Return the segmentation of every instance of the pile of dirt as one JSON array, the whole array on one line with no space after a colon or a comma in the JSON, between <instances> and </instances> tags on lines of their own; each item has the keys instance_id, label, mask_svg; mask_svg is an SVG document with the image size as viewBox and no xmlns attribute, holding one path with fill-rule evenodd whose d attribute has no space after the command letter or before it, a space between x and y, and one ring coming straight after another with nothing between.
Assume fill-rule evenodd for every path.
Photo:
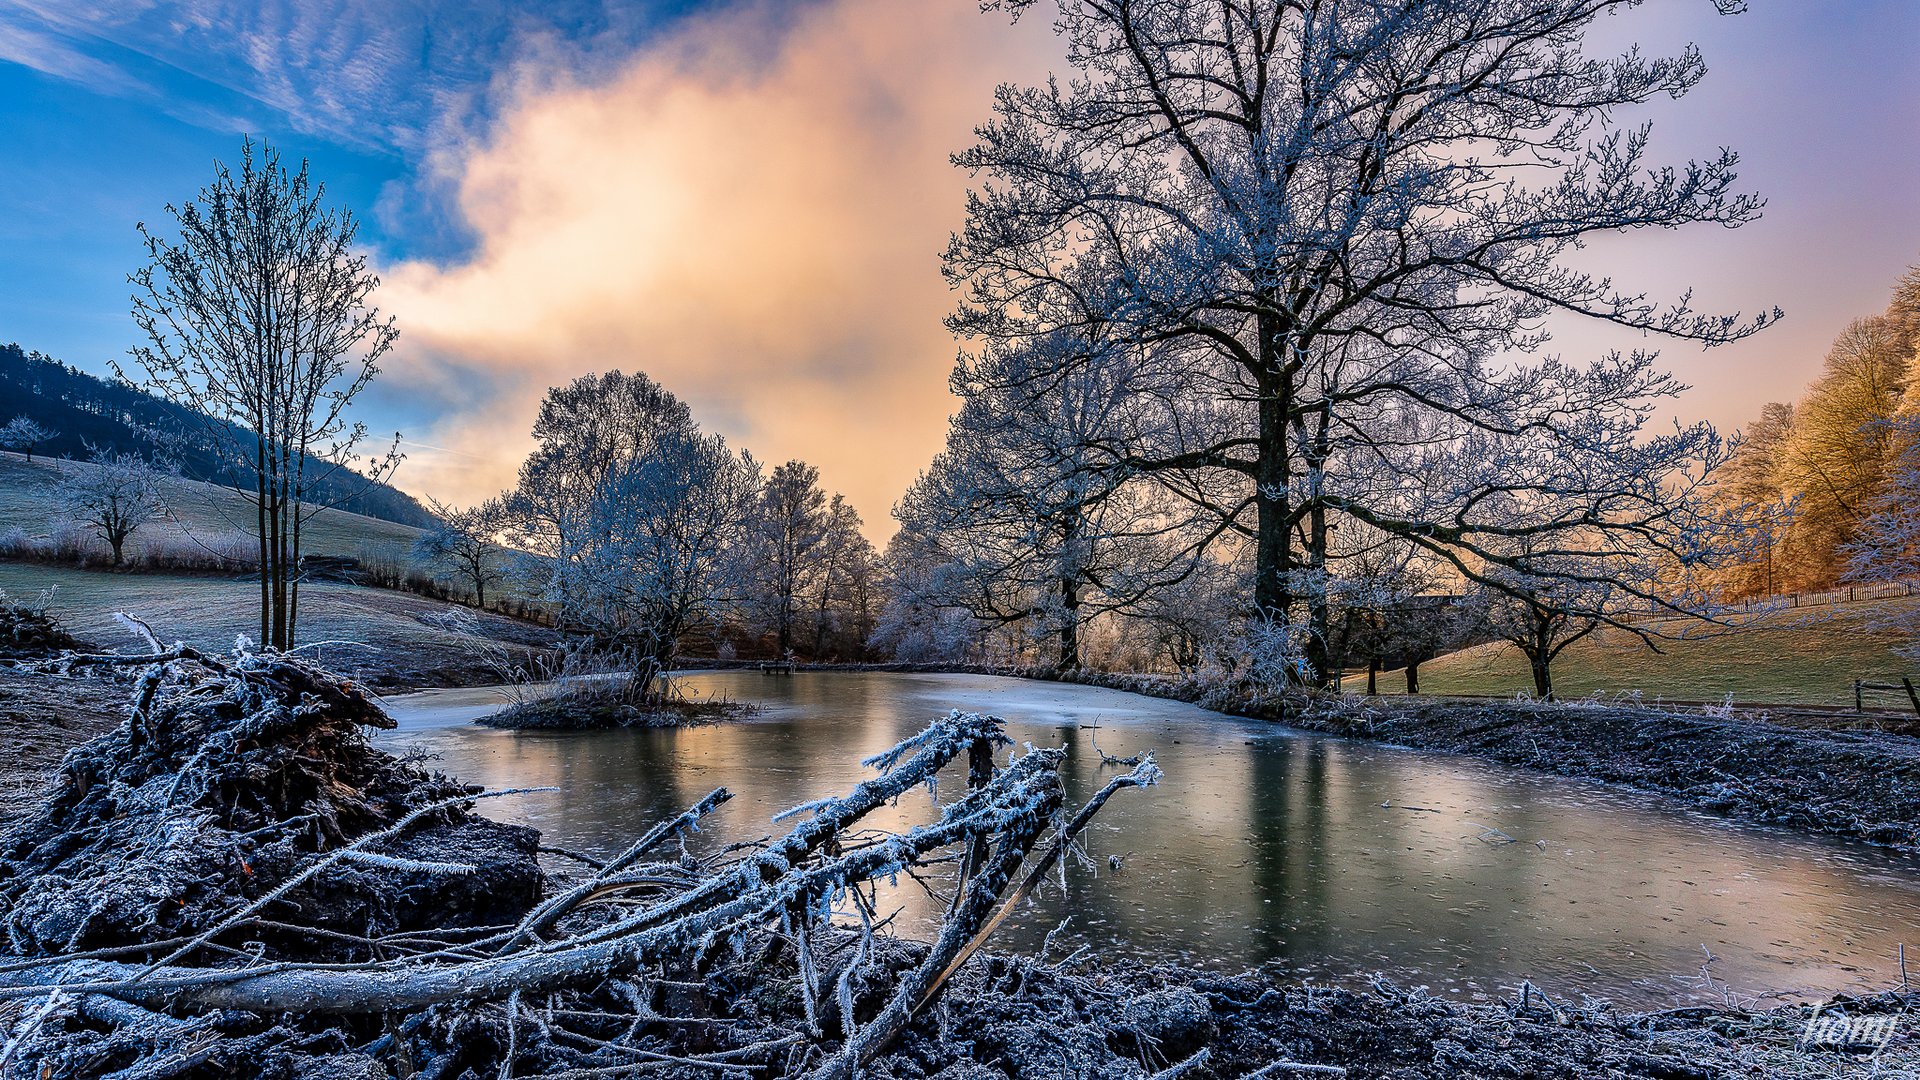
<instances>
[{"instance_id":1,"label":"pile of dirt","mask_svg":"<svg viewBox=\"0 0 1920 1080\"><path fill-rule=\"evenodd\" d=\"M38 804L0 831L0 921L13 951L28 956L127 946L207 933L246 908L249 917L227 929L267 955L291 958L344 958L366 955L365 940L408 930L443 929L510 921L538 898L537 833L476 816L463 807L474 789L398 761L368 745L364 728L392 726L373 697L360 686L286 656L255 654L219 662L196 655L149 668L134 685L127 722L68 753ZM293 884L296 869L392 827L417 814L415 827Z\"/></svg>"}]
</instances>

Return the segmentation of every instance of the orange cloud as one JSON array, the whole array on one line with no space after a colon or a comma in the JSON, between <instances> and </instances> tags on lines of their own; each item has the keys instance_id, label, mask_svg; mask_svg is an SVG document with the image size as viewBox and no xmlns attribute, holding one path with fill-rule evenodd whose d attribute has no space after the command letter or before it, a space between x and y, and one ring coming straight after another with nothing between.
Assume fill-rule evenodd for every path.
<instances>
[{"instance_id":1,"label":"orange cloud","mask_svg":"<svg viewBox=\"0 0 1920 1080\"><path fill-rule=\"evenodd\" d=\"M691 403L704 423L772 462L799 456L821 467L825 484L848 494L879 538L890 532L889 506L942 443L951 403L944 384L957 345L940 324L953 301L939 273L939 251L961 218L967 177L947 162L988 114L996 83L1043 79L1059 49L1042 19L1011 26L968 1L834 0L813 5L753 3L699 18L651 45L610 81L586 86L540 71L481 141L452 152L460 210L479 238L472 257L451 267L411 261L386 268L381 304L401 320L403 345L389 375L456 403L422 440L449 452L416 451L405 486L464 502L504 488L531 442L526 434L545 388L589 371L642 369Z\"/></svg>"}]
</instances>

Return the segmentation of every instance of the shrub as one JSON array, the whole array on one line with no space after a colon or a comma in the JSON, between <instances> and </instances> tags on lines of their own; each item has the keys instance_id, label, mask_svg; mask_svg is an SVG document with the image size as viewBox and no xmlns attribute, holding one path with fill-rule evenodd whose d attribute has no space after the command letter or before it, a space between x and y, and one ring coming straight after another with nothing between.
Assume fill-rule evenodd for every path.
<instances>
[{"instance_id":1,"label":"shrub","mask_svg":"<svg viewBox=\"0 0 1920 1080\"><path fill-rule=\"evenodd\" d=\"M142 543L139 559L141 568L156 571L211 572L231 573L256 572L259 566L257 539L242 533L234 532L205 536L148 537Z\"/></svg>"}]
</instances>

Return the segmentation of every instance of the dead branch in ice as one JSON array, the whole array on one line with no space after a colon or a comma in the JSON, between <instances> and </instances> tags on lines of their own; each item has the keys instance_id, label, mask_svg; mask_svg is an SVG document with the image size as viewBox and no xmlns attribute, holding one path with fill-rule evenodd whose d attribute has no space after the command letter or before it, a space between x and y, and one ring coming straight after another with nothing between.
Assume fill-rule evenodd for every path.
<instances>
[{"instance_id":1,"label":"dead branch in ice","mask_svg":"<svg viewBox=\"0 0 1920 1080\"><path fill-rule=\"evenodd\" d=\"M1104 765L1127 767L1134 767L1151 758L1152 751L1146 751L1127 757L1120 757L1109 754L1100 747L1097 738L1098 727L1094 727L1090 739L1092 747Z\"/></svg>"}]
</instances>

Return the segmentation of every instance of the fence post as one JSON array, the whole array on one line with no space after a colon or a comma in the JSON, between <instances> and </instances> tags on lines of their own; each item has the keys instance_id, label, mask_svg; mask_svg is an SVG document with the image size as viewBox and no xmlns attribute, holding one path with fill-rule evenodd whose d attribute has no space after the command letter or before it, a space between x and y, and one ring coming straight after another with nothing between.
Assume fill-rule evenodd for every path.
<instances>
[{"instance_id":1,"label":"fence post","mask_svg":"<svg viewBox=\"0 0 1920 1080\"><path fill-rule=\"evenodd\" d=\"M1859 679L1855 679L1853 685L1856 708L1856 712L1864 712L1863 695L1863 681Z\"/></svg>"}]
</instances>

